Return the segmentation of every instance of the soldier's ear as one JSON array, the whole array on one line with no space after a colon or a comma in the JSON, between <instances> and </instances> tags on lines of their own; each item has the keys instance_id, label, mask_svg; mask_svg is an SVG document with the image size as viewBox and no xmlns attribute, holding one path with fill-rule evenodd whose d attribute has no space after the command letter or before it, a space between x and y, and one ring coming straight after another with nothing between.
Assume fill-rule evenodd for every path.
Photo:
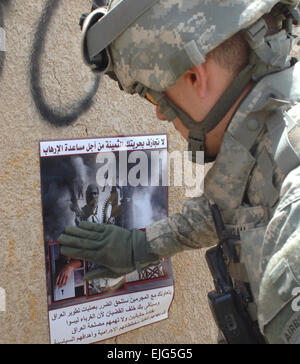
<instances>
[{"instance_id":1,"label":"soldier's ear","mask_svg":"<svg viewBox=\"0 0 300 364\"><path fill-rule=\"evenodd\" d=\"M188 83L189 87L191 87L197 95L198 97L202 98L206 97L208 90L208 72L207 68L205 64L201 64L197 66L193 66L186 74L186 80Z\"/></svg>"}]
</instances>

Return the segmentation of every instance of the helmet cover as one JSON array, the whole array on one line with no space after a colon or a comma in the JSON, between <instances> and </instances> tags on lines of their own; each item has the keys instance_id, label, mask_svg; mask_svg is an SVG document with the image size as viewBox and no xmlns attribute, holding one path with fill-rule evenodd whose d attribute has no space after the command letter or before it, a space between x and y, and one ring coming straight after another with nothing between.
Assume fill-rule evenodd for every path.
<instances>
[{"instance_id":1,"label":"helmet cover","mask_svg":"<svg viewBox=\"0 0 300 364\"><path fill-rule=\"evenodd\" d=\"M140 83L153 91L161 92L175 85L179 77L181 76L193 66L203 63L208 53L240 30L245 29L271 10L280 1L274 0L160 0L142 15L121 34L109 47L113 65L113 70L125 91L134 94L136 84ZM112 0L110 8L116 6L121 0ZM293 5L295 1L281 1Z\"/></svg>"}]
</instances>

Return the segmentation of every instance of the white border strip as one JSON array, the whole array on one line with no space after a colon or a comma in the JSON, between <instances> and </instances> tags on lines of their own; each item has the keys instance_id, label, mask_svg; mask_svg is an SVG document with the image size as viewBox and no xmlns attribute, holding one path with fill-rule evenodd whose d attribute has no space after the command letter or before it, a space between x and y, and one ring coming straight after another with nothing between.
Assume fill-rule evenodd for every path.
<instances>
[{"instance_id":1,"label":"white border strip","mask_svg":"<svg viewBox=\"0 0 300 364\"><path fill-rule=\"evenodd\" d=\"M167 135L151 135L147 136L140 136L118 137L86 139L51 141L44 141L40 142L40 157L63 156L70 155L89 154L105 152L144 150L164 149L167 148Z\"/></svg>"}]
</instances>

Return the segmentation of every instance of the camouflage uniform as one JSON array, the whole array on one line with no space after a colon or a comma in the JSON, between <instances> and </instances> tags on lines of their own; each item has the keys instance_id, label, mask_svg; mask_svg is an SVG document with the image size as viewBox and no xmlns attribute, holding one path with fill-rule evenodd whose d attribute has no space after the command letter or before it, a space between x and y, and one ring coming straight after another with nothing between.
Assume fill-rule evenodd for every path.
<instances>
[{"instance_id":1,"label":"camouflage uniform","mask_svg":"<svg viewBox=\"0 0 300 364\"><path fill-rule=\"evenodd\" d=\"M284 342L282 321L286 324L293 315L289 303L293 298L292 289L300 286L300 271L296 264L300 257L299 245L300 241L300 166L293 170L286 177L284 172L275 164L271 138L267 128L262 129L255 143L252 155L238 140L241 125L247 128L247 123L251 125L253 113L261 111L261 116L265 125L269 116L268 106L262 104L262 100L267 101L265 91L272 82L272 93L282 98L281 89L294 89L293 94L285 95L284 99L292 101L290 105L286 106L288 114L299 119L299 113L295 115L295 106L291 108L296 99L300 100L300 64L292 68L263 80L249 94L237 111L224 138L217 160L205 178L205 192L204 196L187 201L181 213L159 222L147 228L147 237L154 251L163 256L172 255L183 250L193 248L206 248L218 242L210 206L211 201L220 207L227 228L241 234L241 240L238 244L241 248L241 262L239 266L231 265L230 270L232 276L236 275L239 280L243 275L250 283L258 310L260 327L270 342ZM276 316L285 307L285 311ZM299 142L298 147L298 156L300 152ZM299 126L297 133L299 138Z\"/></svg>"},{"instance_id":2,"label":"camouflage uniform","mask_svg":"<svg viewBox=\"0 0 300 364\"><path fill-rule=\"evenodd\" d=\"M300 315L292 307L294 289L300 286L299 249L300 237L300 183L299 108L296 103L300 101L300 65L287 57L291 47L292 38L284 31L270 37L265 42L265 35L259 36L263 28L259 22L260 17L269 12L279 0L202 0L200 6L198 0L160 0L117 36L109 46L109 55L112 61L105 70L114 73L114 77L127 93L138 93L143 97L149 89L162 96L163 91L174 86L179 77L193 66L203 63L209 52L238 31L254 24L254 28L249 31L250 43L257 58L263 61L267 68L259 66L253 71L252 78L256 84L238 108L224 136L222 145L215 163L205 178L205 193L202 197L191 199L185 204L182 212L148 227L146 233L149 246L153 253L161 257L171 256L186 249L204 248L217 244L218 240L210 206L214 202L220 207L227 229L240 234L240 241L236 243L240 256L240 263L230 263L229 270L234 279L250 283L254 299L248 310L255 321L258 317L259 327L269 343L300 343ZM161 113L171 120L178 116L164 99L161 106ZM282 0L281 2L296 7L298 0ZM114 0L109 3L111 10L122 1Z\"/></svg>"}]
</instances>

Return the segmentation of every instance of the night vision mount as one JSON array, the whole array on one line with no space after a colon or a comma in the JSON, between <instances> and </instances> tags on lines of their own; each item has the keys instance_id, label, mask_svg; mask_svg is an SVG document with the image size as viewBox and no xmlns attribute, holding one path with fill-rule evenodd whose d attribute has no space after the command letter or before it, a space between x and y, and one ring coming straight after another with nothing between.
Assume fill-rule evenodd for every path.
<instances>
[{"instance_id":1,"label":"night vision mount","mask_svg":"<svg viewBox=\"0 0 300 364\"><path fill-rule=\"evenodd\" d=\"M98 7L89 14L83 14L80 19L80 25L82 28L83 33L82 42L82 51L84 62L94 71L104 73L110 71L111 61L110 53L108 48L111 43L115 40L138 18L155 4L159 0L123 0L116 5L115 7L108 11L108 7Z\"/></svg>"}]
</instances>

